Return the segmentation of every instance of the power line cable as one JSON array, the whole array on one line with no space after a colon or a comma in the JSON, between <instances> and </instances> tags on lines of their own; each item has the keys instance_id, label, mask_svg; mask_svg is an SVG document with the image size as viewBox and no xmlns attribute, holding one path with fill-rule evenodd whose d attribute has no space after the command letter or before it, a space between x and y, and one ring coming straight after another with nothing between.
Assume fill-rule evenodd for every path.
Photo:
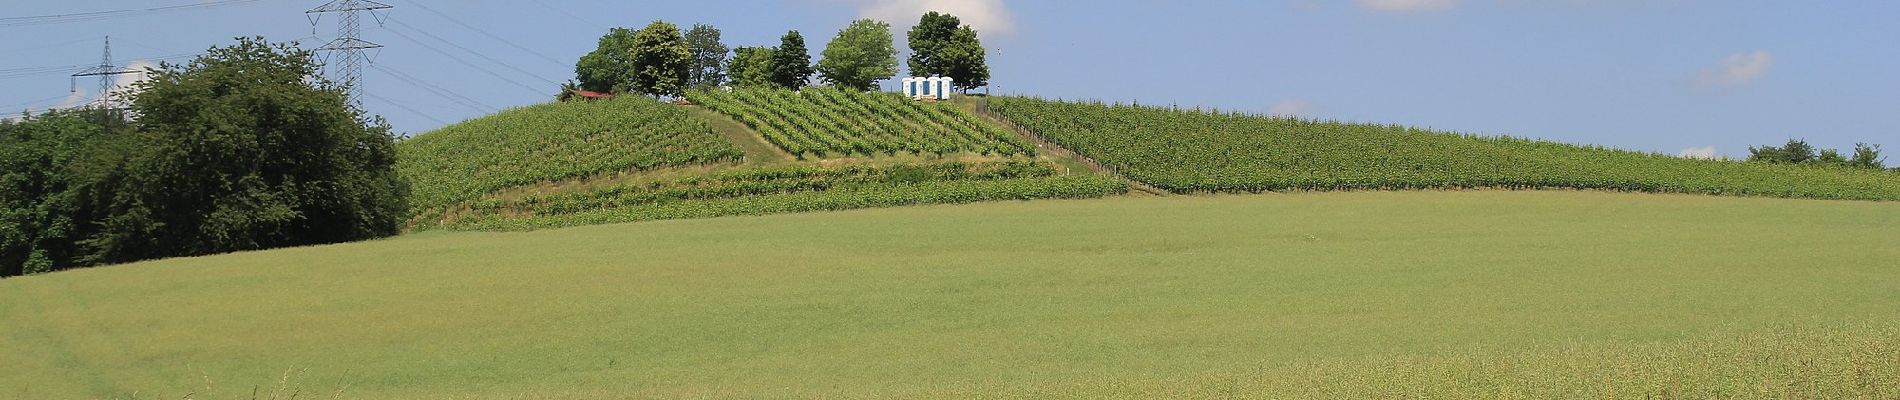
<instances>
[{"instance_id":1,"label":"power line cable","mask_svg":"<svg viewBox=\"0 0 1900 400\"><path fill-rule=\"evenodd\" d=\"M366 97L378 100L404 110L408 111L413 114L435 122L441 125L448 125L449 123L423 112L417 110L401 103L383 97L367 91L361 93Z\"/></svg>"},{"instance_id":2,"label":"power line cable","mask_svg":"<svg viewBox=\"0 0 1900 400\"><path fill-rule=\"evenodd\" d=\"M486 105L467 97L421 80L400 71L377 64L369 64L371 68L416 87L432 93L438 96L485 114L495 112L495 108Z\"/></svg>"},{"instance_id":3,"label":"power line cable","mask_svg":"<svg viewBox=\"0 0 1900 400\"><path fill-rule=\"evenodd\" d=\"M263 0L221 0L179 5L131 9L112 10L88 12L0 18L0 27L10 27L81 22L101 20L122 17L176 11L206 9L234 5L259 2Z\"/></svg>"},{"instance_id":4,"label":"power line cable","mask_svg":"<svg viewBox=\"0 0 1900 400\"><path fill-rule=\"evenodd\" d=\"M509 83L529 91L538 93L543 91L504 76L491 70L467 61L448 52L422 42L399 31L395 30L389 30L387 31L394 34L398 37L442 55L451 60L482 72L494 77L499 80Z\"/></svg>"},{"instance_id":5,"label":"power line cable","mask_svg":"<svg viewBox=\"0 0 1900 400\"><path fill-rule=\"evenodd\" d=\"M441 17L453 23L474 31L502 43L536 56L551 63L558 65L565 65L565 63L525 46L520 45L478 27L463 22L448 15L423 5L421 1L409 1L411 5Z\"/></svg>"},{"instance_id":6,"label":"power line cable","mask_svg":"<svg viewBox=\"0 0 1900 400\"><path fill-rule=\"evenodd\" d=\"M440 37L421 29L417 29L393 18L389 18L388 21L396 25L405 29L414 31L423 35L482 58L496 64L515 71L532 78L540 80L550 85L559 86L558 82L551 81L536 74L517 67L509 63L489 56L483 53L468 48L449 40Z\"/></svg>"},{"instance_id":7,"label":"power line cable","mask_svg":"<svg viewBox=\"0 0 1900 400\"><path fill-rule=\"evenodd\" d=\"M16 107L38 105L38 104L45 103L50 101L63 99L68 97L70 95L62 95L38 100L21 103L12 104L4 106L0 106L0 111L4 111Z\"/></svg>"}]
</instances>

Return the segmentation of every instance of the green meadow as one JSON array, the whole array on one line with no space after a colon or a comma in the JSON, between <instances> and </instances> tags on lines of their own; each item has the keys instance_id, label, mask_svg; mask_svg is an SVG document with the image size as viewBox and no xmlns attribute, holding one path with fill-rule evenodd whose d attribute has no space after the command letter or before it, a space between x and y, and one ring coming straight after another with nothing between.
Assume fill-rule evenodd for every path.
<instances>
[{"instance_id":1,"label":"green meadow","mask_svg":"<svg viewBox=\"0 0 1900 400\"><path fill-rule=\"evenodd\" d=\"M994 398L1313 397L1554 398L1893 398L1900 391L1900 203L1551 191L1346 192L1021 201L631 223L521 232L428 232L375 241L156 261L0 279L0 398L248 399L253 398Z\"/></svg>"}]
</instances>

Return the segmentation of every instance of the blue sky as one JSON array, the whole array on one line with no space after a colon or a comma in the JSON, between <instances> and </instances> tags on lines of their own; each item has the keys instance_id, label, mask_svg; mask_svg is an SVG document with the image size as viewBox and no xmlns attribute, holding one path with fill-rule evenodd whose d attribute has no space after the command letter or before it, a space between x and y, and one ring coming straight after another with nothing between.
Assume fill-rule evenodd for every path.
<instances>
[{"instance_id":1,"label":"blue sky","mask_svg":"<svg viewBox=\"0 0 1900 400\"><path fill-rule=\"evenodd\" d=\"M983 33L998 93L1198 106L1329 119L1405 124L1468 132L1522 136L1676 154L1687 151L1743 157L1748 146L1802 138L1825 148L1846 148L1857 142L1881 143L1900 153L1900 27L1900 1L1631 0L1287 0L1277 1L777 0L773 1L491 0L382 0L395 6L383 25L366 19L364 38L388 46L374 54L376 67L365 71L365 105L404 132L419 132L502 108L545 102L572 73L572 64L610 26L640 27L653 19L717 25L730 45L772 45L789 28L803 31L814 54L851 19L873 16L905 27L926 9L958 13ZM4 18L207 3L212 0L6 1L0 16L0 44L0 105L11 111L84 101L98 82L81 81L79 96L69 95L68 72L26 68L97 64L102 36L111 35L119 63L195 53L243 34L318 44L334 36L334 17L313 26L302 13L325 0L270 0L57 24L5 25ZM397 75L468 98L456 101L417 87Z\"/></svg>"}]
</instances>

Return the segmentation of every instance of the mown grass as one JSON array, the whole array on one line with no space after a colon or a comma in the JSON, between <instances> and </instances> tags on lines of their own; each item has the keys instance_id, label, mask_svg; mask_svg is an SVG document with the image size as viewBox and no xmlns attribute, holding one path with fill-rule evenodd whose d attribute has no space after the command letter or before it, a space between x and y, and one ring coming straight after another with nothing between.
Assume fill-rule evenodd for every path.
<instances>
[{"instance_id":1,"label":"mown grass","mask_svg":"<svg viewBox=\"0 0 1900 400\"><path fill-rule=\"evenodd\" d=\"M516 233L427 233L380 241L160 261L0 280L0 398L245 398L290 383L325 398L340 389L347 398L1112 397L1432 397L1437 398L1694 397L1886 398L1899 394L1900 246L1894 246L1900 204L1579 192L1353 192L991 203L608 225Z\"/></svg>"}]
</instances>

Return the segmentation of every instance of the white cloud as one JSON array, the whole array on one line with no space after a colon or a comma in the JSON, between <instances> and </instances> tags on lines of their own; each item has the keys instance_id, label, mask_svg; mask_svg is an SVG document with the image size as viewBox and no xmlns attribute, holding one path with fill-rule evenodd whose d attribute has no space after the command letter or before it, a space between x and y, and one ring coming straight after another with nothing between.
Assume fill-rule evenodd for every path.
<instances>
[{"instance_id":1,"label":"white cloud","mask_svg":"<svg viewBox=\"0 0 1900 400\"><path fill-rule=\"evenodd\" d=\"M1713 160L1722 158L1715 147L1711 145L1712 146L1686 148L1679 153L1679 157L1694 159L1704 159Z\"/></svg>"},{"instance_id":2,"label":"white cloud","mask_svg":"<svg viewBox=\"0 0 1900 400\"><path fill-rule=\"evenodd\" d=\"M1298 99L1283 99L1270 106L1267 112L1268 115L1290 117L1298 117L1309 116L1316 111L1316 106L1309 101Z\"/></svg>"},{"instance_id":3,"label":"white cloud","mask_svg":"<svg viewBox=\"0 0 1900 400\"><path fill-rule=\"evenodd\" d=\"M1440 11L1455 8L1458 4L1458 0L1354 0L1360 8L1382 12L1409 12Z\"/></svg>"},{"instance_id":4,"label":"white cloud","mask_svg":"<svg viewBox=\"0 0 1900 400\"><path fill-rule=\"evenodd\" d=\"M114 96L121 99L129 98L131 95L135 94L131 87L135 84L146 80L150 78L144 71L148 68L155 68L159 65L148 60L136 60L127 64L125 68L132 71L138 71L133 73L117 75L114 78L112 88Z\"/></svg>"},{"instance_id":5,"label":"white cloud","mask_svg":"<svg viewBox=\"0 0 1900 400\"><path fill-rule=\"evenodd\" d=\"M1733 86L1745 84L1758 80L1767 74L1775 60L1769 52L1762 50L1757 50L1753 52L1733 54L1725 57L1719 66L1702 70L1695 81L1697 85L1703 87L1726 86Z\"/></svg>"},{"instance_id":6,"label":"white cloud","mask_svg":"<svg viewBox=\"0 0 1900 400\"><path fill-rule=\"evenodd\" d=\"M985 39L1012 34L1015 30L1014 17L1004 4L1004 0L854 0L858 5L860 17L890 22L900 36L896 40L903 41L901 34L917 23L921 16L931 11L943 12L957 16L963 24L970 25Z\"/></svg>"}]
</instances>

